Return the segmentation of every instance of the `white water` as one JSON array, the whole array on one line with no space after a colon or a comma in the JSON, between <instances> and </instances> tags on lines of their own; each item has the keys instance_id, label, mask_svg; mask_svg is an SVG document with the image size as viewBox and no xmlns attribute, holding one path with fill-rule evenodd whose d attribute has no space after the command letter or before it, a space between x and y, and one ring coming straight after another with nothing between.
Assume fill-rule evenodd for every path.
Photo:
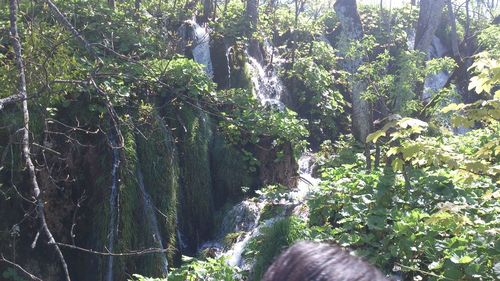
<instances>
[{"instance_id":1,"label":"white water","mask_svg":"<svg viewBox=\"0 0 500 281\"><path fill-rule=\"evenodd\" d=\"M146 216L147 223L149 230L155 244L155 247L159 247L160 249L164 249L160 231L158 225L158 223L155 210L150 196L147 192L145 188L142 173L139 168L137 170L137 178L138 184L142 194L144 212ZM162 277L167 277L168 273L168 262L165 253L160 253L161 263Z\"/></svg>"},{"instance_id":2,"label":"white water","mask_svg":"<svg viewBox=\"0 0 500 281\"><path fill-rule=\"evenodd\" d=\"M211 57L210 50L210 37L208 29L206 26L203 27L198 24L195 17L192 18L194 19L186 21L192 28L193 32L193 38L191 38L193 42L193 47L192 51L194 59L197 62L204 65L204 70L211 79L213 76L213 70Z\"/></svg>"},{"instance_id":3,"label":"white water","mask_svg":"<svg viewBox=\"0 0 500 281\"><path fill-rule=\"evenodd\" d=\"M108 246L107 250L111 253L113 252L116 233L117 216L118 188L118 170L120 162L119 148L117 148L116 140L112 134L109 135L109 141L112 147L112 154L111 191L109 199L110 211L109 223L108 230ZM108 258L108 266L106 278L107 281L113 281L113 266L114 258L111 254Z\"/></svg>"},{"instance_id":4,"label":"white water","mask_svg":"<svg viewBox=\"0 0 500 281\"><path fill-rule=\"evenodd\" d=\"M320 181L312 176L312 172L314 165L314 156L309 153L305 153L299 160L299 175L301 179L298 184L297 188L291 189L278 199L265 193L255 198L250 198L235 205L225 216L216 239L203 244L200 250L208 249L215 250L216 256L224 256L229 266L237 266L245 270L250 270L252 261L248 261L243 258L243 254L248 243L254 238L260 235L262 228L270 226L280 219L284 218L286 213L291 210L295 214L301 216L303 212L299 211L304 204L313 187L317 186ZM284 207L282 211L274 217L261 222L261 215L263 208L268 204L279 205ZM236 242L229 247L224 247L223 241L225 236L231 233L240 233Z\"/></svg>"},{"instance_id":5,"label":"white water","mask_svg":"<svg viewBox=\"0 0 500 281\"><path fill-rule=\"evenodd\" d=\"M228 74L227 79L227 88L231 88L231 66L232 62L231 57L231 53L233 50L233 46L230 46L226 48L225 57L226 55L227 65L227 70Z\"/></svg>"},{"instance_id":6,"label":"white water","mask_svg":"<svg viewBox=\"0 0 500 281\"><path fill-rule=\"evenodd\" d=\"M414 29L410 29L412 30L407 31L407 45L409 50L414 50L415 46L416 32Z\"/></svg>"},{"instance_id":7,"label":"white water","mask_svg":"<svg viewBox=\"0 0 500 281\"><path fill-rule=\"evenodd\" d=\"M428 101L432 96L435 93L441 90L446 84L450 76L449 71L442 71L435 74L428 75L425 79L423 96L422 97L424 101ZM432 41L431 48L429 51L429 59L440 58L444 57L447 52L449 51L446 47L437 36L434 36Z\"/></svg>"},{"instance_id":8,"label":"white water","mask_svg":"<svg viewBox=\"0 0 500 281\"><path fill-rule=\"evenodd\" d=\"M284 91L284 87L281 81L273 69L264 69L256 59L249 56L248 55L249 65L252 75L252 82L254 90L258 98L263 106L269 106L277 109L281 111L285 110L285 105L281 101L281 96Z\"/></svg>"}]
</instances>

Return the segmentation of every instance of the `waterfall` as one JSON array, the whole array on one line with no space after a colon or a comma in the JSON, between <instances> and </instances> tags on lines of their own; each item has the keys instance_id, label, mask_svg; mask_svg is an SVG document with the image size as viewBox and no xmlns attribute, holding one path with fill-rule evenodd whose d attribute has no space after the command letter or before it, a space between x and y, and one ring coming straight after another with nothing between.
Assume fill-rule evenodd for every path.
<instances>
[{"instance_id":1,"label":"waterfall","mask_svg":"<svg viewBox=\"0 0 500 281\"><path fill-rule=\"evenodd\" d=\"M196 62L204 65L204 70L211 79L213 76L213 70L211 57L210 50L210 37L208 29L206 26L203 27L198 24L195 17L194 18L185 22L190 25L192 29L192 36L193 46L192 51L194 59Z\"/></svg>"},{"instance_id":2,"label":"waterfall","mask_svg":"<svg viewBox=\"0 0 500 281\"><path fill-rule=\"evenodd\" d=\"M428 101L432 97L433 93L437 92L443 88L448 80L450 75L447 70L443 70L438 73L429 75L425 78L423 95L422 97L424 101ZM440 58L444 57L448 50L441 40L436 36L434 36L432 41L431 48L429 51L429 59Z\"/></svg>"},{"instance_id":3,"label":"waterfall","mask_svg":"<svg viewBox=\"0 0 500 281\"><path fill-rule=\"evenodd\" d=\"M407 31L407 46L409 50L414 50L415 46L416 33L415 29L411 29Z\"/></svg>"},{"instance_id":4,"label":"waterfall","mask_svg":"<svg viewBox=\"0 0 500 281\"><path fill-rule=\"evenodd\" d=\"M319 183L319 179L314 178L312 174L315 161L313 155L305 152L299 160L299 175L301 180L297 188L291 189L278 200L265 194L262 194L256 198L251 198L243 201L233 206L231 210L225 214L222 223L215 240L206 242L200 248L200 252L208 248L218 256L224 256L229 266L236 266L248 271L251 267L251 261L246 261L243 257L244 250L250 241L261 234L262 228L272 226L274 223L283 218L291 211L297 215L307 218L307 214L301 214L301 206L306 203L306 199L311 192L313 187ZM260 219L264 207L269 204L284 206L283 209L273 217L265 220ZM238 233L235 243L228 247L224 247L224 239L226 235L233 233Z\"/></svg>"},{"instance_id":5,"label":"waterfall","mask_svg":"<svg viewBox=\"0 0 500 281\"><path fill-rule=\"evenodd\" d=\"M161 234L159 228L154 205L150 196L145 189L143 177L141 170L137 167L137 178L138 184L142 194L144 212L146 216L146 221L149 229L149 231L152 236L153 240L157 247L161 249L165 249L162 241ZM168 273L168 262L165 253L160 253L162 272L163 277L166 277Z\"/></svg>"},{"instance_id":6,"label":"waterfall","mask_svg":"<svg viewBox=\"0 0 500 281\"><path fill-rule=\"evenodd\" d=\"M231 57L231 53L233 50L233 46L230 46L226 48L225 57L226 55L227 65L227 69L228 73L227 80L227 88L231 88L231 62L232 64Z\"/></svg>"},{"instance_id":7,"label":"waterfall","mask_svg":"<svg viewBox=\"0 0 500 281\"><path fill-rule=\"evenodd\" d=\"M252 76L251 81L252 79L253 88L256 93L257 97L260 101L262 105L276 108L281 111L285 110L285 105L281 101L281 96L284 91L284 87L281 81L277 75L274 69L268 70L266 71L256 59L248 55L249 65L251 70Z\"/></svg>"},{"instance_id":8,"label":"waterfall","mask_svg":"<svg viewBox=\"0 0 500 281\"><path fill-rule=\"evenodd\" d=\"M120 162L120 154L113 134L110 133L109 137L109 141L112 147L112 161L111 184L111 191L109 199L110 212L109 223L108 244L108 248L107 250L111 253L113 252L116 233L116 229L118 212L117 207L118 209L118 170ZM113 281L113 267L114 257L111 255L108 258L108 268L106 278L107 281Z\"/></svg>"}]
</instances>

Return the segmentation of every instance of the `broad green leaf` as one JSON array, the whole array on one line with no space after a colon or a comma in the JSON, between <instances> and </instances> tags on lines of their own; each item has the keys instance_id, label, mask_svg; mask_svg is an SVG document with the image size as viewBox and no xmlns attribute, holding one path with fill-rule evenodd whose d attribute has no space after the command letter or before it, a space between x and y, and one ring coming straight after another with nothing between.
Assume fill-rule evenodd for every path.
<instances>
[{"instance_id":1,"label":"broad green leaf","mask_svg":"<svg viewBox=\"0 0 500 281\"><path fill-rule=\"evenodd\" d=\"M418 119L410 118L404 118L398 122L398 124L401 128L416 127L427 127L428 125L427 123Z\"/></svg>"},{"instance_id":2,"label":"broad green leaf","mask_svg":"<svg viewBox=\"0 0 500 281\"><path fill-rule=\"evenodd\" d=\"M385 131L381 130L379 130L373 133L368 135L366 139L366 142L371 142L376 143L378 139L386 134Z\"/></svg>"},{"instance_id":3,"label":"broad green leaf","mask_svg":"<svg viewBox=\"0 0 500 281\"><path fill-rule=\"evenodd\" d=\"M392 161L392 167L394 171L401 171L403 167L404 163L400 158L398 158Z\"/></svg>"},{"instance_id":4,"label":"broad green leaf","mask_svg":"<svg viewBox=\"0 0 500 281\"><path fill-rule=\"evenodd\" d=\"M422 147L423 146L419 144L415 144L413 145L405 146L401 151L405 160L407 160L412 157L420 151Z\"/></svg>"},{"instance_id":5,"label":"broad green leaf","mask_svg":"<svg viewBox=\"0 0 500 281\"><path fill-rule=\"evenodd\" d=\"M454 263L459 264L466 264L472 262L474 259L471 257L466 255L464 256L459 256L455 254L449 259Z\"/></svg>"},{"instance_id":6,"label":"broad green leaf","mask_svg":"<svg viewBox=\"0 0 500 281\"><path fill-rule=\"evenodd\" d=\"M464 104L460 104L452 103L440 110L444 113L447 113L451 111L457 111L463 108Z\"/></svg>"}]
</instances>

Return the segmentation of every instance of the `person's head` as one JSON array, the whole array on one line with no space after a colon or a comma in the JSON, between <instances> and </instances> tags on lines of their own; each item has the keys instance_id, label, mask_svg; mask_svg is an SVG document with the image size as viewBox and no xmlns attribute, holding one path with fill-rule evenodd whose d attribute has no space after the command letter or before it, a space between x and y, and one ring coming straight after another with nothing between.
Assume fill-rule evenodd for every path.
<instances>
[{"instance_id":1,"label":"person's head","mask_svg":"<svg viewBox=\"0 0 500 281\"><path fill-rule=\"evenodd\" d=\"M295 244L282 253L267 270L263 277L262 281L387 281L388 279L375 267L357 257L351 255L339 247L327 244L303 241Z\"/></svg>"}]
</instances>

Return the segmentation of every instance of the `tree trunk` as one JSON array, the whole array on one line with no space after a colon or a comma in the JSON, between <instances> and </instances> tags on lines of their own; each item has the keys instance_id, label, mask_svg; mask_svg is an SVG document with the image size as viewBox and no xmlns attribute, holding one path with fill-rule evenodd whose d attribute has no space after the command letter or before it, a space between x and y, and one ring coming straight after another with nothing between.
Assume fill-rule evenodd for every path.
<instances>
[{"instance_id":1,"label":"tree trunk","mask_svg":"<svg viewBox=\"0 0 500 281\"><path fill-rule=\"evenodd\" d=\"M456 19L451 0L447 0L447 7L451 30L450 35L451 39L452 51L454 56L456 60L460 61L461 59L459 49L458 37L457 34Z\"/></svg>"},{"instance_id":2,"label":"tree trunk","mask_svg":"<svg viewBox=\"0 0 500 281\"><path fill-rule=\"evenodd\" d=\"M204 0L203 3L203 17L205 21L207 21L212 17L214 10L214 2L216 1L208 0Z\"/></svg>"},{"instance_id":3,"label":"tree trunk","mask_svg":"<svg viewBox=\"0 0 500 281\"><path fill-rule=\"evenodd\" d=\"M372 119L371 114L371 107L369 103L361 97L366 87L365 83L354 76L360 66L363 62L362 56L344 61L344 67L346 71L350 73L348 80L351 93L352 103L352 129L354 137L360 142L365 143L367 137L371 130ZM342 27L341 40L340 44L341 46L340 51L341 56L345 56L348 50L348 46L354 42L362 40L363 34L362 24L357 9L356 0L337 0L334 7Z\"/></svg>"},{"instance_id":4,"label":"tree trunk","mask_svg":"<svg viewBox=\"0 0 500 281\"><path fill-rule=\"evenodd\" d=\"M258 8L259 10L259 0L247 0L246 5L246 15L249 26L247 33L247 37L249 38L249 42L248 51L250 56L251 56L261 63L263 62L263 56L259 44L258 39L254 38L254 34L257 29L259 13Z\"/></svg>"},{"instance_id":5,"label":"tree trunk","mask_svg":"<svg viewBox=\"0 0 500 281\"><path fill-rule=\"evenodd\" d=\"M55 241L46 221L44 203L37 179L35 167L31 158L29 135L29 120L30 116L28 106L25 67L22 55L22 48L17 26L17 5L16 0L9 0L10 24L10 32L15 55L15 60L18 71L18 95L22 97L23 127L21 142L22 152L29 175L29 181L32 186L33 197L35 200L37 215L40 220L41 229L48 239L48 243L52 245L58 256L62 265L65 278L65 280L70 281L69 271L64 257Z\"/></svg>"},{"instance_id":6,"label":"tree trunk","mask_svg":"<svg viewBox=\"0 0 500 281\"><path fill-rule=\"evenodd\" d=\"M415 50L418 50L428 55L435 32L440 22L443 9L444 5L444 0L420 0L420 8L418 21L417 26L415 42Z\"/></svg>"}]
</instances>

